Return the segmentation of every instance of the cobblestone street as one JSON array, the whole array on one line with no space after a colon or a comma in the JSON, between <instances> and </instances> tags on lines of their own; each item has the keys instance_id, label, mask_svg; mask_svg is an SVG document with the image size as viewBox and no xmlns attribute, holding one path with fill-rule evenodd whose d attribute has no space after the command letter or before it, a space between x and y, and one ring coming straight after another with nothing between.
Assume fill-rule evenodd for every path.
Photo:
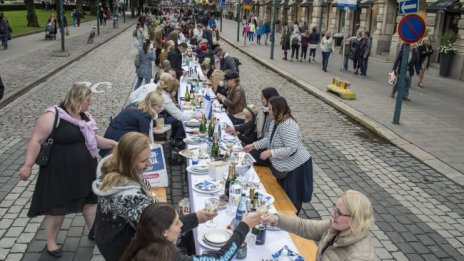
<instances>
[{"instance_id":1,"label":"cobblestone street","mask_svg":"<svg viewBox=\"0 0 464 261\"><path fill-rule=\"evenodd\" d=\"M259 105L259 93L262 88L271 86L277 88L280 94L288 100L293 114L300 125L305 143L314 159L314 193L312 202L304 205L300 216L314 219L329 218L333 203L341 191L351 189L362 191L371 199L375 210L376 223L371 234L375 238L377 254L380 260L464 260L464 189L428 166L358 124L340 112L225 43L223 48L241 60L240 72L241 84L247 95L247 102ZM30 219L26 216L35 183L37 167L28 181L19 181L18 171L24 159L25 150L36 118L49 106L59 102L73 82L82 81L111 83L111 88L101 87L97 89L105 92L93 94L90 110L97 122L100 134L104 133L110 117L118 113L124 106L133 87L135 77L133 61L135 49L130 45L132 30L126 31L59 72L0 110L0 206L0 260L45 260L49 257L43 250L46 240L41 217ZM59 236L59 243L63 245L64 256L60 260L101 260L93 242L87 239L88 230L84 228L83 215L67 215ZM168 191L169 202L174 204L187 195L184 173L184 168L175 166L169 170L171 187ZM313 73L320 73L320 68L316 69Z\"/></svg>"}]
</instances>

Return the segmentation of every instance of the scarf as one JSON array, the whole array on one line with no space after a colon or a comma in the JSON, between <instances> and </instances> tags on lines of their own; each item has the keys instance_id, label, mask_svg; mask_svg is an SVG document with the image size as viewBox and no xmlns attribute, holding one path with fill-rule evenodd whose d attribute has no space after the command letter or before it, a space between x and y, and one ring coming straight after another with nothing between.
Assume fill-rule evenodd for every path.
<instances>
[{"instance_id":1,"label":"scarf","mask_svg":"<svg viewBox=\"0 0 464 261\"><path fill-rule=\"evenodd\" d=\"M86 146L93 158L97 158L97 151L96 130L98 130L95 120L91 116L87 111L85 114L89 119L89 121L82 120L78 120L69 115L68 113L59 106L53 106L46 109L48 111L55 112L55 108L57 108L59 114L59 118L64 120L76 126L78 126L81 132L85 139Z\"/></svg>"},{"instance_id":2,"label":"scarf","mask_svg":"<svg viewBox=\"0 0 464 261\"><path fill-rule=\"evenodd\" d=\"M267 106L262 106L262 111L258 113L258 114L256 118L257 138L262 138L265 131L264 128L265 128L265 124L266 116L268 112L268 110Z\"/></svg>"}]
</instances>

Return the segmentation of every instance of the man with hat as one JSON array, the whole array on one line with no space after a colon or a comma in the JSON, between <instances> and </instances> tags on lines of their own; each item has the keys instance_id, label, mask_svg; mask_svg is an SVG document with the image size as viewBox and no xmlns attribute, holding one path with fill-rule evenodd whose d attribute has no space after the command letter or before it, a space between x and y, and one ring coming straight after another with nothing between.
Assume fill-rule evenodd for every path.
<instances>
[{"instance_id":1,"label":"man with hat","mask_svg":"<svg viewBox=\"0 0 464 261\"><path fill-rule=\"evenodd\" d=\"M226 109L227 114L231 121L234 125L243 124L245 120L245 116L242 110L247 106L245 92L241 87L238 73L229 71L224 76L225 83L228 87L228 92L227 97L222 94L218 93L217 96L218 100L220 100Z\"/></svg>"}]
</instances>

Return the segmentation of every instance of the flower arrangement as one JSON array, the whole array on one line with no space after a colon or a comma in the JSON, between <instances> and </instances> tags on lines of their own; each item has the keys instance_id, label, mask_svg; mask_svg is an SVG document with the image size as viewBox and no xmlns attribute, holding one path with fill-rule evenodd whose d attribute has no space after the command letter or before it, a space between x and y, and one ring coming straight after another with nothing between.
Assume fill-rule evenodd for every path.
<instances>
[{"instance_id":1,"label":"flower arrangement","mask_svg":"<svg viewBox=\"0 0 464 261\"><path fill-rule=\"evenodd\" d=\"M448 31L447 33L443 34L440 38L440 45L438 49L440 53L446 53L450 52L455 53L457 50L454 44L457 38L457 34L453 31Z\"/></svg>"}]
</instances>

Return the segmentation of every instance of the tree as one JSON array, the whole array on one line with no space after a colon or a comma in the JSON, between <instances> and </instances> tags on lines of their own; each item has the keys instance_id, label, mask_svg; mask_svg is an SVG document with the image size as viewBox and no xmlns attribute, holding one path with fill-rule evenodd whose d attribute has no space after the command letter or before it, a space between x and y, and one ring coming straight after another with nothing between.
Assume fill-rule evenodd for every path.
<instances>
[{"instance_id":1,"label":"tree","mask_svg":"<svg viewBox=\"0 0 464 261\"><path fill-rule=\"evenodd\" d=\"M27 14L26 18L27 20L27 27L40 27L36 13L36 11L34 5L34 0L24 0L25 6L26 6Z\"/></svg>"}]
</instances>

